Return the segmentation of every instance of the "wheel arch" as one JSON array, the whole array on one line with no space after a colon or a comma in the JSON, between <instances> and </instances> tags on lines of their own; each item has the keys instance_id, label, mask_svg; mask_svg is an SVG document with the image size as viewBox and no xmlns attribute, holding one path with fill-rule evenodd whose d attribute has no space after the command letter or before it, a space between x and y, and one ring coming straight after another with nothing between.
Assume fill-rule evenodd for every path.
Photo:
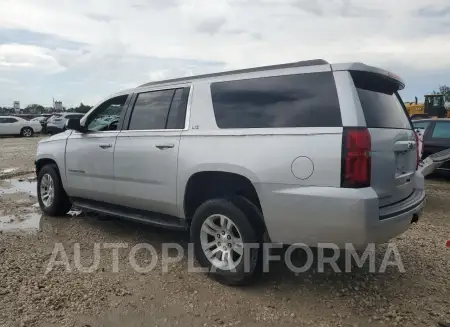
<instances>
[{"instance_id":1,"label":"wheel arch","mask_svg":"<svg viewBox=\"0 0 450 327\"><path fill-rule=\"evenodd\" d=\"M53 159L47 158L43 158L36 161L36 171L38 176L37 187L37 194L39 205L42 211L48 215L53 216L63 216L69 211L72 206L70 199L65 191L58 165ZM42 186L42 178L47 175L51 177L52 183ZM43 199L42 192L47 192L47 197ZM47 203L48 199L52 202Z\"/></svg>"},{"instance_id":2,"label":"wheel arch","mask_svg":"<svg viewBox=\"0 0 450 327\"><path fill-rule=\"evenodd\" d=\"M260 198L257 189L257 183L255 187L254 178L245 174L238 173L234 171L216 170L207 170L197 171L190 175L186 183L182 197L183 209L183 213L186 219L191 219L196 209L203 203L208 200L215 198L235 196L243 197L257 207L261 214L261 221L256 222L266 231L266 230Z\"/></svg>"},{"instance_id":3,"label":"wheel arch","mask_svg":"<svg viewBox=\"0 0 450 327\"><path fill-rule=\"evenodd\" d=\"M36 175L39 175L40 170L46 165L52 165L56 166L57 171L61 178L61 173L58 165L56 161L52 158L41 158L37 160L36 160L35 164L36 170Z\"/></svg>"}]
</instances>

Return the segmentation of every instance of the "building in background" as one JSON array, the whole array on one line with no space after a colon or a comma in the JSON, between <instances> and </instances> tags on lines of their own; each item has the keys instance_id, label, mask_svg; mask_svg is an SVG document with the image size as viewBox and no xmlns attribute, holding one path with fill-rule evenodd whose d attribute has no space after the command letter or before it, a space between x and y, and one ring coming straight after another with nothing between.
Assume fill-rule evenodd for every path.
<instances>
[{"instance_id":1,"label":"building in background","mask_svg":"<svg viewBox=\"0 0 450 327\"><path fill-rule=\"evenodd\" d=\"M20 103L19 101L15 101L14 100L13 105L14 112L19 113L20 111Z\"/></svg>"},{"instance_id":2,"label":"building in background","mask_svg":"<svg viewBox=\"0 0 450 327\"><path fill-rule=\"evenodd\" d=\"M64 110L63 109L62 101L54 101L54 110L57 112Z\"/></svg>"}]
</instances>

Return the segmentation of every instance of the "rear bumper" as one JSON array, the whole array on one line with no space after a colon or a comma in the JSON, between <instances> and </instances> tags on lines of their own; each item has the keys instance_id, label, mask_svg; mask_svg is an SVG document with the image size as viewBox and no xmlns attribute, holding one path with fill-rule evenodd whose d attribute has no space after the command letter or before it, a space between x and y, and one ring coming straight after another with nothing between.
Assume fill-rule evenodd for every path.
<instances>
[{"instance_id":1,"label":"rear bumper","mask_svg":"<svg viewBox=\"0 0 450 327\"><path fill-rule=\"evenodd\" d=\"M320 243L334 243L343 249L349 242L356 248L361 248L370 243L385 243L408 229L415 215L420 215L425 203L425 196L423 176L416 172L414 193L406 199L396 204L380 208L377 195L372 188L354 189L323 187L299 187L279 188L269 185L260 185L262 207L265 221L269 236L272 242L287 244L302 243L315 247L320 247Z\"/></svg>"}]
</instances>

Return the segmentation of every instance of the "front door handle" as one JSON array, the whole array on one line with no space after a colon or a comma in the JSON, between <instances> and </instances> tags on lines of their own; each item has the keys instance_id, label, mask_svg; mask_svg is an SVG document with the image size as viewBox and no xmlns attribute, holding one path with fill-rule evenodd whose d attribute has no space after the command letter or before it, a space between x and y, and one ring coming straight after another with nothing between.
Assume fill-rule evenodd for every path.
<instances>
[{"instance_id":1,"label":"front door handle","mask_svg":"<svg viewBox=\"0 0 450 327\"><path fill-rule=\"evenodd\" d=\"M112 144L100 144L99 147L103 149L111 148L112 146Z\"/></svg>"},{"instance_id":2,"label":"front door handle","mask_svg":"<svg viewBox=\"0 0 450 327\"><path fill-rule=\"evenodd\" d=\"M156 145L157 148L161 150L172 148L174 148L175 145L173 144L165 144L161 145Z\"/></svg>"}]
</instances>

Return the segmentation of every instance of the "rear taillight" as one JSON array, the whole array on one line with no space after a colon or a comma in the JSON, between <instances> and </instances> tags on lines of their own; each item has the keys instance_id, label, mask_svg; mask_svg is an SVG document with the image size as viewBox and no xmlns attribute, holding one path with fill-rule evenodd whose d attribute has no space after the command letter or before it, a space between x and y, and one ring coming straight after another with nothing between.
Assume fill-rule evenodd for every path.
<instances>
[{"instance_id":1,"label":"rear taillight","mask_svg":"<svg viewBox=\"0 0 450 327\"><path fill-rule=\"evenodd\" d=\"M417 132L414 132L415 136L416 144L416 170L418 169L420 161L421 155L419 152L420 144L419 137Z\"/></svg>"},{"instance_id":2,"label":"rear taillight","mask_svg":"<svg viewBox=\"0 0 450 327\"><path fill-rule=\"evenodd\" d=\"M344 128L343 136L342 155L342 159L341 186L348 188L361 188L370 186L371 166L371 141L370 134L367 128Z\"/></svg>"}]
</instances>

